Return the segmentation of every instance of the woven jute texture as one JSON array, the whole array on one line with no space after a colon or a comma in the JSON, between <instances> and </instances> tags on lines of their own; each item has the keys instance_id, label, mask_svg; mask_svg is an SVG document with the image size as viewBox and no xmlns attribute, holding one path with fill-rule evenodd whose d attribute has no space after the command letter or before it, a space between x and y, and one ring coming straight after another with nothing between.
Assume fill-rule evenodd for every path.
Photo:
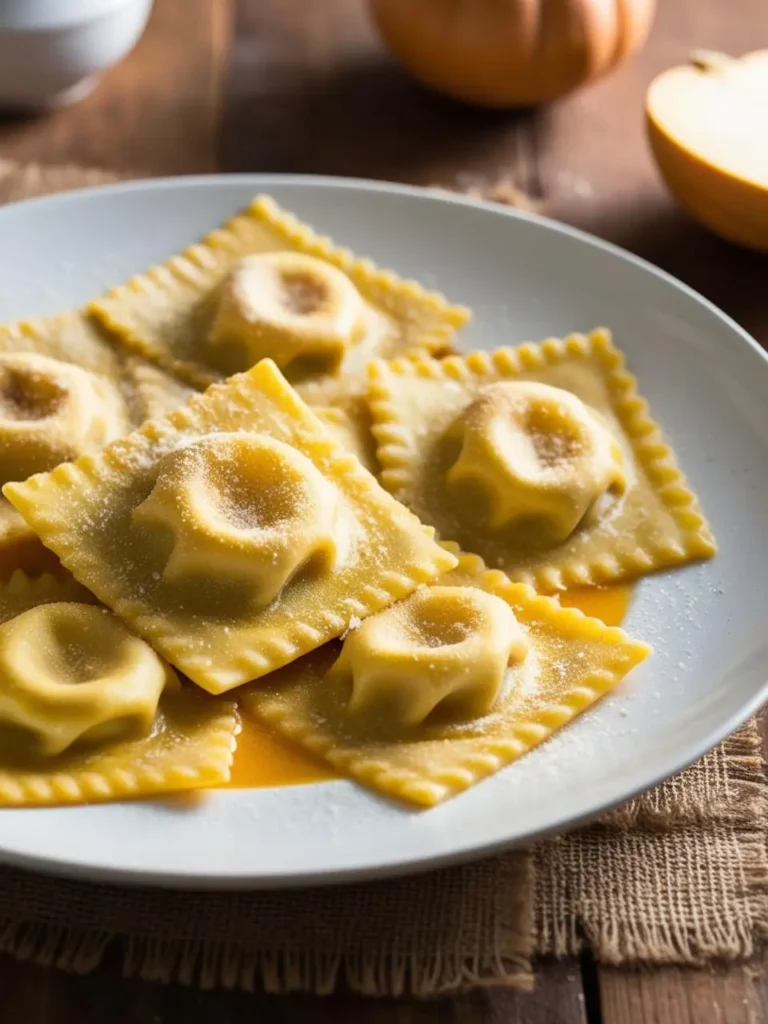
<instances>
[{"instance_id":1,"label":"woven jute texture","mask_svg":"<svg viewBox=\"0 0 768 1024\"><path fill-rule=\"evenodd\" d=\"M538 954L573 954L588 946L599 961L698 964L709 960L747 958L768 933L768 798L760 735L753 721L685 772L615 811L595 825L498 858L406 879L315 890L265 893L187 893L101 886L53 879L7 868L0 870L0 950L79 972L95 969L108 951L118 951L127 974L199 985L326 993L340 986L371 995L432 995L472 986L529 986L532 960ZM21 167L0 161L0 202L116 180L118 175L72 167ZM526 198L504 182L472 193L513 205L526 205Z\"/></svg>"}]
</instances>

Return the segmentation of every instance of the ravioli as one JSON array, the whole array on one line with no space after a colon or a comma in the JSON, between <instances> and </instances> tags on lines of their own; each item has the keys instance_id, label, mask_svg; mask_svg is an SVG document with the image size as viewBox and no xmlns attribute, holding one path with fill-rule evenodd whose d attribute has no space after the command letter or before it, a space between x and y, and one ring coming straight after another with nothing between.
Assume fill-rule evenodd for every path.
<instances>
[{"instance_id":1,"label":"ravioli","mask_svg":"<svg viewBox=\"0 0 768 1024\"><path fill-rule=\"evenodd\" d=\"M435 582L365 621L340 641L334 641L242 691L241 707L360 783L384 794L422 806L433 806L483 780L538 745L613 688L651 652L647 645L630 639L624 631L560 606L556 599L537 595L529 585L511 582L502 572L487 570L479 557L461 554L458 566Z\"/></svg>"},{"instance_id":2,"label":"ravioli","mask_svg":"<svg viewBox=\"0 0 768 1024\"><path fill-rule=\"evenodd\" d=\"M138 357L126 358L114 350L101 329L81 313L73 312L0 326L0 485L51 468L78 455L97 450L145 420L185 401L190 389L183 389L174 378ZM0 574L7 578L16 567L32 573L55 565L31 530L5 500L0 498Z\"/></svg>"},{"instance_id":3,"label":"ravioli","mask_svg":"<svg viewBox=\"0 0 768 1024\"><path fill-rule=\"evenodd\" d=\"M146 642L132 634L123 623L70 577L56 578L45 574L34 580L18 571L0 591L0 805L42 805L118 799L214 785L228 780L240 723L233 703L213 700L183 682Z\"/></svg>"},{"instance_id":4,"label":"ravioli","mask_svg":"<svg viewBox=\"0 0 768 1024\"><path fill-rule=\"evenodd\" d=\"M326 404L339 395L364 389L366 363L375 356L389 357L415 349L438 354L453 350L453 334L468 320L468 311L410 281L405 281L334 245L265 196L259 196L243 211L181 254L114 289L90 304L89 310L128 346L198 388L247 369L265 357L271 358L312 404Z\"/></svg>"},{"instance_id":5,"label":"ravioli","mask_svg":"<svg viewBox=\"0 0 768 1024\"><path fill-rule=\"evenodd\" d=\"M425 522L435 526L439 538L456 541L463 550L477 553L491 566L544 592L633 578L655 570L713 556L717 547L694 494L689 490L670 450L607 330L589 334L439 360L420 357L371 364L369 398L383 485Z\"/></svg>"},{"instance_id":6,"label":"ravioli","mask_svg":"<svg viewBox=\"0 0 768 1024\"><path fill-rule=\"evenodd\" d=\"M202 687L216 694L266 674L341 634L353 622L376 612L453 567L457 559L434 542L433 533L378 485L354 456L342 448L267 359L245 374L236 376L100 452L4 489L5 495L69 570L169 661Z\"/></svg>"}]
</instances>

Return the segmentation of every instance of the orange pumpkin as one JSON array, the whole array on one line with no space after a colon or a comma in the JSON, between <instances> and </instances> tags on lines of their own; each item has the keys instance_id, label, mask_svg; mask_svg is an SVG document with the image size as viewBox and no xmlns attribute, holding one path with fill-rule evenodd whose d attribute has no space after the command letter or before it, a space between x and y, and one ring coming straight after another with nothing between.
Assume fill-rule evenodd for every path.
<instances>
[{"instance_id":1,"label":"orange pumpkin","mask_svg":"<svg viewBox=\"0 0 768 1024\"><path fill-rule=\"evenodd\" d=\"M645 42L655 12L656 0L369 0L373 17L388 47L414 77L435 90L471 104L497 108L523 107L554 100L613 69Z\"/></svg>"}]
</instances>

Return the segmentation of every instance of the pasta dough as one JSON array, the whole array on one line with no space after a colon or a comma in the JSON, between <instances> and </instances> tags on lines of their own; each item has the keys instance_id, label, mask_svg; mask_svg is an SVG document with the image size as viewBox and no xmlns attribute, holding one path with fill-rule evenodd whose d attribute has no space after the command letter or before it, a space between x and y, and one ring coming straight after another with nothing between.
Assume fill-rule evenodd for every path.
<instances>
[{"instance_id":1,"label":"pasta dough","mask_svg":"<svg viewBox=\"0 0 768 1024\"><path fill-rule=\"evenodd\" d=\"M589 335L437 360L419 357L372 364L369 396L383 484L445 539L457 541L463 550L476 552L490 565L545 592L630 578L658 569L712 556L717 548L694 494L689 490L670 450L607 331L596 331Z\"/></svg>"},{"instance_id":2,"label":"pasta dough","mask_svg":"<svg viewBox=\"0 0 768 1024\"><path fill-rule=\"evenodd\" d=\"M114 349L100 328L78 311L0 326L0 484L18 480L100 447L148 419L182 403L192 393L164 371L136 356L124 357ZM4 498L0 498L0 577L8 578L17 567L31 573L54 568L57 562Z\"/></svg>"},{"instance_id":3,"label":"pasta dough","mask_svg":"<svg viewBox=\"0 0 768 1024\"><path fill-rule=\"evenodd\" d=\"M312 404L327 404L337 396L364 389L366 363L375 356L390 356L416 349L437 354L452 350L454 333L468 320L468 310L448 303L443 297L350 255L279 207L271 198L258 196L247 209L177 256L116 288L92 303L89 310L130 348L155 361L194 386L204 387L229 375L246 370L263 357L271 357Z\"/></svg>"},{"instance_id":4,"label":"pasta dough","mask_svg":"<svg viewBox=\"0 0 768 1024\"><path fill-rule=\"evenodd\" d=\"M214 785L228 779L240 723L233 703L217 701L184 684L145 642L132 635L112 613L97 604L92 595L68 576L31 579L18 571L0 591L0 805L39 805L117 799Z\"/></svg>"},{"instance_id":5,"label":"pasta dough","mask_svg":"<svg viewBox=\"0 0 768 1024\"><path fill-rule=\"evenodd\" d=\"M243 690L241 707L359 782L382 793L423 806L432 806L471 786L531 750L605 694L650 653L647 645L631 640L621 629L607 626L509 579L500 572L488 571L477 556L461 555L457 568L405 600L363 622L359 629Z\"/></svg>"},{"instance_id":6,"label":"pasta dough","mask_svg":"<svg viewBox=\"0 0 768 1024\"><path fill-rule=\"evenodd\" d=\"M68 569L180 670L209 692L219 693L265 674L342 633L351 623L381 609L452 567L456 558L434 542L431 532L381 488L354 456L344 450L300 399L269 360L237 376L100 452L3 490L6 495Z\"/></svg>"}]
</instances>

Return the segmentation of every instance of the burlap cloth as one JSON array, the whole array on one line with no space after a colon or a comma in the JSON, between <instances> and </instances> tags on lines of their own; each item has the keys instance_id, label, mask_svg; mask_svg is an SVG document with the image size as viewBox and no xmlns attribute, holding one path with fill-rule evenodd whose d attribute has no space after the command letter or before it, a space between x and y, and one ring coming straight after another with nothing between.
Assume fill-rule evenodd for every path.
<instances>
[{"instance_id":1,"label":"burlap cloth","mask_svg":"<svg viewBox=\"0 0 768 1024\"><path fill-rule=\"evenodd\" d=\"M257 893L180 893L79 884L0 868L0 948L19 956L81 972L96 968L108 950L119 952L126 972L149 979L176 980L199 985L328 992L341 985L369 995L435 994L469 986L530 985L533 956L575 954L587 945L599 961L614 964L629 962L699 964L709 960L747 958L768 932L767 797L761 739L753 721L684 773L607 816L598 824L495 859L402 880L295 892ZM0 161L0 202L116 179L114 175L77 168L20 167ZM504 183L483 193L499 201L518 204L525 198Z\"/></svg>"}]
</instances>

